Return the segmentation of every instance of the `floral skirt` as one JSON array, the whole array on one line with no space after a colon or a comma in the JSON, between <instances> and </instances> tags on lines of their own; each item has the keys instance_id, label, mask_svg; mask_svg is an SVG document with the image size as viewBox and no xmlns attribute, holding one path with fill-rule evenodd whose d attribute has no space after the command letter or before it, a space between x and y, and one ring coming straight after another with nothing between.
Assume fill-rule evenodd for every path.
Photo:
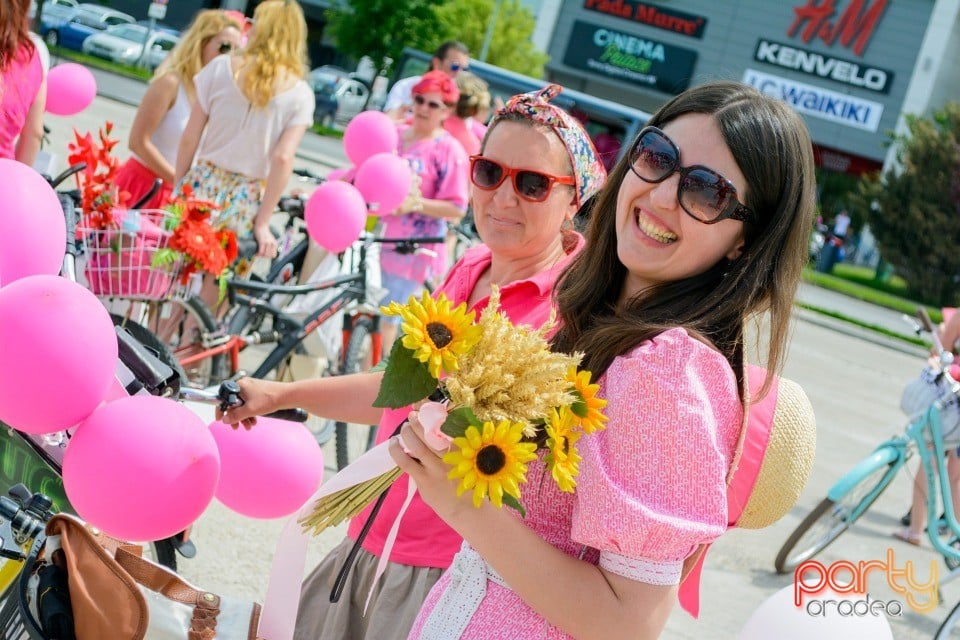
<instances>
[{"instance_id":1,"label":"floral skirt","mask_svg":"<svg viewBox=\"0 0 960 640\"><path fill-rule=\"evenodd\" d=\"M294 640L405 640L425 598L443 572L442 568L418 567L389 562L385 572L375 590L368 609L364 615L364 606L375 575L378 557L360 549L339 602L330 604L329 596L337 575L353 545L353 541L348 538L330 552L303 582L294 636Z\"/></svg>"},{"instance_id":2,"label":"floral skirt","mask_svg":"<svg viewBox=\"0 0 960 640\"><path fill-rule=\"evenodd\" d=\"M239 238L251 234L253 222L260 204L265 184L264 180L250 177L223 169L206 160L201 160L192 167L176 187L174 197L179 196L184 185L192 187L194 198L214 203L220 209L213 217L211 222L215 227L222 224L235 231Z\"/></svg>"}]
</instances>

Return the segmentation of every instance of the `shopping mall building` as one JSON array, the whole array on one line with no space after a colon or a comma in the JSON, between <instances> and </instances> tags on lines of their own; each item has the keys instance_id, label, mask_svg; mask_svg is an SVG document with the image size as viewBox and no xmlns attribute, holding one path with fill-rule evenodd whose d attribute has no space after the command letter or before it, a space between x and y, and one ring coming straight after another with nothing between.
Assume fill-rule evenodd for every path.
<instances>
[{"instance_id":1,"label":"shopping mall building","mask_svg":"<svg viewBox=\"0 0 960 640\"><path fill-rule=\"evenodd\" d=\"M671 96L691 86L715 79L738 79L790 104L804 116L816 147L818 164L826 169L856 174L881 168L887 159L889 133L902 125L902 114L928 114L950 101L960 101L960 0L694 0L650 2L635 0L543 0L538 6L538 34L549 33L547 77L563 85L651 112Z\"/></svg>"}]
</instances>

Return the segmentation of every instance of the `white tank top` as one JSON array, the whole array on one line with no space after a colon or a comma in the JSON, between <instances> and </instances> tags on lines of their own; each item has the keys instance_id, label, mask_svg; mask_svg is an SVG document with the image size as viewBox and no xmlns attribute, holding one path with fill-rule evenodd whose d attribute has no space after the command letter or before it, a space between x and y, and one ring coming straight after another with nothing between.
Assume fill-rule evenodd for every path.
<instances>
[{"instance_id":1,"label":"white tank top","mask_svg":"<svg viewBox=\"0 0 960 640\"><path fill-rule=\"evenodd\" d=\"M171 165L175 166L179 144L190 115L191 107L189 100L183 86L179 85L176 99L173 105L161 120L157 128L150 137L151 141L160 153Z\"/></svg>"}]
</instances>

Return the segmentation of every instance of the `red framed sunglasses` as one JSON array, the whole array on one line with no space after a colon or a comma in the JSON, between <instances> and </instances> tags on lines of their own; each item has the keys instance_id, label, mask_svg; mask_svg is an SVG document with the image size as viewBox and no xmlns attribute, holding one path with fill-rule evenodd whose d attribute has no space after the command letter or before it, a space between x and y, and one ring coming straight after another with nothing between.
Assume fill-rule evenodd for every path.
<instances>
[{"instance_id":1,"label":"red framed sunglasses","mask_svg":"<svg viewBox=\"0 0 960 640\"><path fill-rule=\"evenodd\" d=\"M471 182L480 189L489 191L497 189L507 178L512 177L514 190L519 197L530 202L542 202L549 196L554 184L559 184L575 186L576 182L574 176L557 176L534 170L508 167L481 155L470 156L470 174Z\"/></svg>"}]
</instances>

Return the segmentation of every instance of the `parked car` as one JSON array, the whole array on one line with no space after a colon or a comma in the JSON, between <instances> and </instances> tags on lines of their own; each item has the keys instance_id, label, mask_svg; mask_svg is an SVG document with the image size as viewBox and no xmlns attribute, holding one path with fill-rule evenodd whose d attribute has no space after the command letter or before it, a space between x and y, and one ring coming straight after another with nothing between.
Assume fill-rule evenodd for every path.
<instances>
[{"instance_id":1,"label":"parked car","mask_svg":"<svg viewBox=\"0 0 960 640\"><path fill-rule=\"evenodd\" d=\"M81 4L61 20L49 20L45 11L41 16L41 35L49 46L60 46L78 51L82 51L82 44L87 37L100 32L111 26L122 24L131 24L136 22L132 16L109 8L91 4Z\"/></svg>"},{"instance_id":2,"label":"parked car","mask_svg":"<svg viewBox=\"0 0 960 640\"><path fill-rule=\"evenodd\" d=\"M140 24L120 24L89 36L83 43L82 48L83 53L106 59L119 64L134 65L139 63L144 51L144 45L146 41L146 54L143 58L143 65L152 70L156 68L163 61L179 40L176 32L163 28L156 28L151 32L148 27Z\"/></svg>"},{"instance_id":3,"label":"parked car","mask_svg":"<svg viewBox=\"0 0 960 640\"><path fill-rule=\"evenodd\" d=\"M329 66L319 67L311 71L308 77L308 82L314 92L316 104L314 116L314 122L331 128L336 124L345 124L364 109L367 105L370 89L364 81L341 69Z\"/></svg>"},{"instance_id":4,"label":"parked car","mask_svg":"<svg viewBox=\"0 0 960 640\"><path fill-rule=\"evenodd\" d=\"M42 12L45 16L49 12L54 14L61 12L60 16L61 18L74 9L78 7L79 3L75 0L44 0L42 7ZM35 0L31 4L28 14L29 20L33 20L37 11L37 1Z\"/></svg>"}]
</instances>

